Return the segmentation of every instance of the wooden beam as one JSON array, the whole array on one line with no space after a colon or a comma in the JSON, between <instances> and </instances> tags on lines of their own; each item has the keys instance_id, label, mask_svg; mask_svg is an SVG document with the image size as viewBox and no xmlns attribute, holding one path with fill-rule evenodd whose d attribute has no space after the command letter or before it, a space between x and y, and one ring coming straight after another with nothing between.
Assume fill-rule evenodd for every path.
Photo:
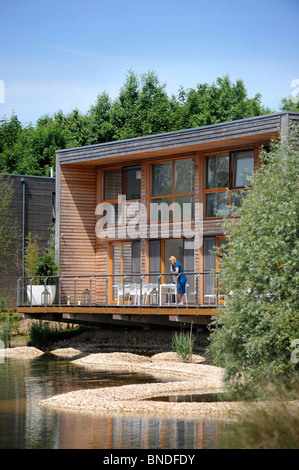
<instances>
[{"instance_id":1,"label":"wooden beam","mask_svg":"<svg viewBox=\"0 0 299 470\"><path fill-rule=\"evenodd\" d=\"M32 307L28 306L22 307L18 307L18 313L30 314L59 313L63 314L64 313L74 314L78 313L97 314L107 314L111 315L116 314L145 315L166 316L182 315L183 316L188 315L192 316L201 315L215 315L217 309L214 307L198 307L198 310L194 307L179 308L178 310L174 307L160 307L158 312L158 307L148 306L137 306L116 306L92 306L75 306L64 306L59 308L58 306L40 306Z\"/></svg>"}]
</instances>

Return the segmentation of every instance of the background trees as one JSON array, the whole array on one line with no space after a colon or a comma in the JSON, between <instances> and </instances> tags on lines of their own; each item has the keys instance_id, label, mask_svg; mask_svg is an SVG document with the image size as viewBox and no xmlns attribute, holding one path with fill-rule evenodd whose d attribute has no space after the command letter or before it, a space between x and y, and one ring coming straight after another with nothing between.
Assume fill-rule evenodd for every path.
<instances>
[{"instance_id":1,"label":"background trees","mask_svg":"<svg viewBox=\"0 0 299 470\"><path fill-rule=\"evenodd\" d=\"M76 109L65 116L61 110L52 116L46 115L40 117L35 125L22 126L16 115L0 120L0 172L49 176L51 167L55 170L55 150L87 145L200 126L260 115L272 112L261 105L261 96L257 94L254 98L249 98L242 79L232 83L228 75L217 79L214 84L198 84L196 88L185 90L181 87L177 96L168 96L165 83L161 83L157 75L152 70L139 76L130 70L116 99L112 100L105 90L99 94L94 105L93 104L84 116Z\"/></svg>"},{"instance_id":2,"label":"background trees","mask_svg":"<svg viewBox=\"0 0 299 470\"><path fill-rule=\"evenodd\" d=\"M251 181L255 184L250 188L245 190L242 199L242 205L238 212L241 217L237 219L227 219L225 226L229 243L220 263L220 283L227 300L225 308L217 317L214 323L211 338L211 352L217 365L225 367L227 381L235 386L253 384L257 384L263 379L286 378L290 384L295 379L296 363L291 360L292 348L292 341L298 338L299 324L299 313L297 293L299 280L298 273L299 246L298 231L298 217L299 197L298 190L299 156L299 128L280 142L273 143L270 153L262 152L263 163L261 169Z\"/></svg>"},{"instance_id":3,"label":"background trees","mask_svg":"<svg viewBox=\"0 0 299 470\"><path fill-rule=\"evenodd\" d=\"M1 187L0 196L0 252L1 256L0 263L0 273L4 272L9 265L16 265L18 252L17 243L20 237L16 221L12 220L11 213L11 205L14 192L11 183L8 178L0 174L0 189Z\"/></svg>"}]
</instances>

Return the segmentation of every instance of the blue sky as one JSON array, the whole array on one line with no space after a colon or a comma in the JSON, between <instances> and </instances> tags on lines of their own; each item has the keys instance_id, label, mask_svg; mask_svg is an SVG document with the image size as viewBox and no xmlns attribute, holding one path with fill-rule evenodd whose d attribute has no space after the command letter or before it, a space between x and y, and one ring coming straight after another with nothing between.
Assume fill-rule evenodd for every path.
<instances>
[{"instance_id":1,"label":"blue sky","mask_svg":"<svg viewBox=\"0 0 299 470\"><path fill-rule=\"evenodd\" d=\"M34 123L37 118L45 114L53 114L60 109L67 114L77 107L83 114L95 103L97 95L105 90L112 99L116 97L130 69L139 74L154 70L170 95L177 94L180 85L185 89L195 87L199 83L211 83L228 73L232 80L243 79L250 98L257 93L262 93L262 103L278 111L281 98L289 96L296 89L290 85L297 79L299 88L299 0L293 0L214 0L210 2L199 0L147 0L0 0L0 118L15 113L23 124Z\"/></svg>"}]
</instances>

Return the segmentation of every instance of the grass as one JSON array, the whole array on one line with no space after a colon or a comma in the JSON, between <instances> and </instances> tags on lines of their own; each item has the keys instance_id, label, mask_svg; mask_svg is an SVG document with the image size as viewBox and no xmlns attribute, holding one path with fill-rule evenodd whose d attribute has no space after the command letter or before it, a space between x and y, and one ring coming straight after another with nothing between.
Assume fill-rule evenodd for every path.
<instances>
[{"instance_id":1,"label":"grass","mask_svg":"<svg viewBox=\"0 0 299 470\"><path fill-rule=\"evenodd\" d=\"M85 327L79 326L71 329L67 328L62 328L61 325L57 326L56 324L52 325L47 322L37 321L31 323L29 327L29 339L28 344L39 349L44 350L48 348L52 342L54 343L60 340L69 339L74 336L81 333Z\"/></svg>"},{"instance_id":2,"label":"grass","mask_svg":"<svg viewBox=\"0 0 299 470\"><path fill-rule=\"evenodd\" d=\"M265 400L264 403L260 402L256 407L250 408L250 412L246 413L239 417L236 421L224 424L222 432L222 441L219 447L230 449L299 449L299 435L298 431L299 427L299 380L296 381L291 388L280 385L268 385L267 390L264 389L261 394L261 400Z\"/></svg>"},{"instance_id":3,"label":"grass","mask_svg":"<svg viewBox=\"0 0 299 470\"><path fill-rule=\"evenodd\" d=\"M180 333L176 332L174 334L172 340L172 346L174 351L179 355L183 362L191 362L192 360L192 355L195 338L192 334L192 326L191 324L190 333L185 332L181 331Z\"/></svg>"}]
</instances>

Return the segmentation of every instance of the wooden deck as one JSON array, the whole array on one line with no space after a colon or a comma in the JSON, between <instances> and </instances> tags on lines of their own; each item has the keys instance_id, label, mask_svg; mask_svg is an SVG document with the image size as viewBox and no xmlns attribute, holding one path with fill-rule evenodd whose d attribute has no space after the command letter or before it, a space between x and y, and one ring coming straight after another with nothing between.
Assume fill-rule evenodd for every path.
<instances>
[{"instance_id":1,"label":"wooden deck","mask_svg":"<svg viewBox=\"0 0 299 470\"><path fill-rule=\"evenodd\" d=\"M28 314L33 313L64 313L77 314L81 313L96 314L116 314L145 315L200 315L216 315L216 307L202 307L200 306L197 308L193 306L183 307L176 308L175 306L161 306L158 311L158 307L148 306L133 306L111 305L109 306L59 306L31 306L18 306L18 313L24 313Z\"/></svg>"},{"instance_id":2,"label":"wooden deck","mask_svg":"<svg viewBox=\"0 0 299 470\"><path fill-rule=\"evenodd\" d=\"M217 307L194 306L190 305L187 307L165 306L156 307L152 306L112 305L72 306L25 306L18 306L19 317L51 321L68 322L72 322L84 324L93 324L122 322L164 325L173 325L174 322L183 323L208 324L217 311Z\"/></svg>"}]
</instances>

